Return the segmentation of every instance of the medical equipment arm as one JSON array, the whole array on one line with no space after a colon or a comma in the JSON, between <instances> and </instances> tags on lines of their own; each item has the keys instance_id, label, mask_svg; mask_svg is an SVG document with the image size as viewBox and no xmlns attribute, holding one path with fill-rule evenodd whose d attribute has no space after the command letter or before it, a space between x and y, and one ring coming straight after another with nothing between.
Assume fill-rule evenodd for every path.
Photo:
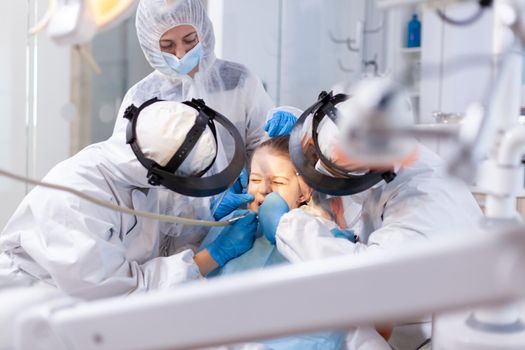
<instances>
[{"instance_id":1,"label":"medical equipment arm","mask_svg":"<svg viewBox=\"0 0 525 350\"><path fill-rule=\"evenodd\" d=\"M435 6L441 5L446 1L442 0L376 0L377 6L383 9L408 6L422 5ZM479 0L449 0L445 2L448 4L455 2L459 3L464 2L479 2Z\"/></svg>"},{"instance_id":2,"label":"medical equipment arm","mask_svg":"<svg viewBox=\"0 0 525 350\"><path fill-rule=\"evenodd\" d=\"M65 307L55 308L51 305L30 309L17 318L17 349L62 349L58 339L70 349L154 349L158 348L185 349L330 329L342 329L375 322L398 320L426 314L487 303L495 303L524 296L525 291L525 236L520 228L512 228L496 234L484 234L455 237L451 239L415 245L402 250L357 256L346 256L265 270L259 272L188 284L169 292L86 303L78 302ZM352 299L351 295L367 295L368 302ZM205 318L197 316L195 310L208 310ZM146 330L143 325L154 325Z\"/></svg>"}]
</instances>

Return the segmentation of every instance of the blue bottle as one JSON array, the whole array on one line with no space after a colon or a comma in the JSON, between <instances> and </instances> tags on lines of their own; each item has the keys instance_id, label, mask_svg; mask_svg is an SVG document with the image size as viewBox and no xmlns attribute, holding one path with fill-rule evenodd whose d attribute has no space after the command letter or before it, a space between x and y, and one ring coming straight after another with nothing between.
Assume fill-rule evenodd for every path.
<instances>
[{"instance_id":1,"label":"blue bottle","mask_svg":"<svg viewBox=\"0 0 525 350\"><path fill-rule=\"evenodd\" d=\"M407 27L408 31L407 40L407 47L410 48L420 47L421 45L421 23L418 18L417 14L413 14L412 18L409 22Z\"/></svg>"}]
</instances>

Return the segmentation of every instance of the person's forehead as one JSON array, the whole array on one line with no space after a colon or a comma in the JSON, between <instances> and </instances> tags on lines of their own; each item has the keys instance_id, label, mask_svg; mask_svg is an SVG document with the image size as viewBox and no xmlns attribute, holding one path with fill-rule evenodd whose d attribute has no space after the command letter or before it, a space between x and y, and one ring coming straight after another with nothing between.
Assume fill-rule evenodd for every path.
<instances>
[{"instance_id":1,"label":"person's forehead","mask_svg":"<svg viewBox=\"0 0 525 350\"><path fill-rule=\"evenodd\" d=\"M193 26L185 24L181 25L179 25L172 28L168 30L162 35L160 40L171 40L181 38L192 33L196 32L196 30Z\"/></svg>"},{"instance_id":2,"label":"person's forehead","mask_svg":"<svg viewBox=\"0 0 525 350\"><path fill-rule=\"evenodd\" d=\"M261 148L256 151L253 156L251 167L252 173L257 173L264 176L284 176L288 177L291 175L295 174L295 169L291 161L287 156L277 153L268 148Z\"/></svg>"}]
</instances>

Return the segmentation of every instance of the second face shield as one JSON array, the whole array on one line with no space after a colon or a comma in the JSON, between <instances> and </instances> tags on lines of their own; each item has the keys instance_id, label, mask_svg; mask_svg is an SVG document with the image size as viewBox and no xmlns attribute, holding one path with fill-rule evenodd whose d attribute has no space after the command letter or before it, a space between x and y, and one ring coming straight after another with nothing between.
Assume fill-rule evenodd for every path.
<instances>
[{"instance_id":1,"label":"second face shield","mask_svg":"<svg viewBox=\"0 0 525 350\"><path fill-rule=\"evenodd\" d=\"M334 154L324 154L319 144L328 140L320 140L320 126L325 118L329 118L331 122L336 123L339 116L336 105L348 99L348 95L341 94L333 95L332 93L322 92L318 100L303 113L292 130L289 148L291 157L294 165L307 184L317 191L322 193L339 196L355 194L366 190L383 180L390 183L395 177L395 173L391 171L355 171L355 169L346 169L336 164L333 160ZM330 142L337 142L337 138L331 137Z\"/></svg>"}]
</instances>

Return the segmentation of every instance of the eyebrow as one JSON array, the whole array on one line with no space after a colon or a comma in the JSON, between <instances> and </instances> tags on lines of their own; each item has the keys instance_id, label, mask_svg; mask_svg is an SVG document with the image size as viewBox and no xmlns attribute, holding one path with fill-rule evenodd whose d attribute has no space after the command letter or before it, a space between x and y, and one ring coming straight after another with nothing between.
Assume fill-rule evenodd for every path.
<instances>
[{"instance_id":1,"label":"eyebrow","mask_svg":"<svg viewBox=\"0 0 525 350\"><path fill-rule=\"evenodd\" d=\"M288 177L284 176L273 176L272 179L283 179L289 181L290 179Z\"/></svg>"},{"instance_id":2,"label":"eyebrow","mask_svg":"<svg viewBox=\"0 0 525 350\"><path fill-rule=\"evenodd\" d=\"M284 179L285 180L290 181L290 178L285 176L281 176L277 175L279 176L272 176L272 180L278 178ZM258 173L252 172L251 171L250 176L254 175L253 176L265 177L262 175Z\"/></svg>"},{"instance_id":3,"label":"eyebrow","mask_svg":"<svg viewBox=\"0 0 525 350\"><path fill-rule=\"evenodd\" d=\"M183 37L183 39L185 39L190 36L194 34L197 34L195 30L194 32L188 34ZM171 42L174 40L170 39L165 39L161 38L160 41L167 41Z\"/></svg>"},{"instance_id":4,"label":"eyebrow","mask_svg":"<svg viewBox=\"0 0 525 350\"><path fill-rule=\"evenodd\" d=\"M272 179L276 179L274 178L279 177L283 179L290 180L290 178L286 176L282 175L274 175L276 176L272 176ZM249 173L251 174L249 175L253 175L263 177L261 174L257 173L254 173L253 171Z\"/></svg>"},{"instance_id":5,"label":"eyebrow","mask_svg":"<svg viewBox=\"0 0 525 350\"><path fill-rule=\"evenodd\" d=\"M183 37L183 39L184 39L194 34L196 34L196 31L193 32L188 34Z\"/></svg>"}]
</instances>

